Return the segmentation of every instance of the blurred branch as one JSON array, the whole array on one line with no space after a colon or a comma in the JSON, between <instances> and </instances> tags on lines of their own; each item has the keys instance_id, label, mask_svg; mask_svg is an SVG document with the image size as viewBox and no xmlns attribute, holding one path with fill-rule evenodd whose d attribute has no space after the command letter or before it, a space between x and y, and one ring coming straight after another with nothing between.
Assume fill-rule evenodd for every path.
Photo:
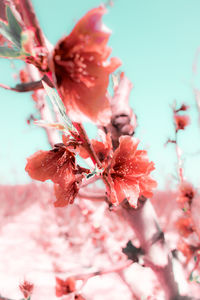
<instances>
[{"instance_id":1,"label":"blurred branch","mask_svg":"<svg viewBox=\"0 0 200 300\"><path fill-rule=\"evenodd\" d=\"M180 296L179 291L179 286L175 279L173 267L173 259L171 254L167 246L165 241L164 234L161 230L158 223L155 211L150 201L147 201L136 210L125 204L122 208L122 212L125 218L128 222L132 228L140 242L140 247L143 249L144 253L143 259L146 267L149 267L153 270L165 292L166 298L164 299L179 299ZM183 284L181 281L179 284ZM181 265L180 268L182 270Z\"/></svg>"}]
</instances>

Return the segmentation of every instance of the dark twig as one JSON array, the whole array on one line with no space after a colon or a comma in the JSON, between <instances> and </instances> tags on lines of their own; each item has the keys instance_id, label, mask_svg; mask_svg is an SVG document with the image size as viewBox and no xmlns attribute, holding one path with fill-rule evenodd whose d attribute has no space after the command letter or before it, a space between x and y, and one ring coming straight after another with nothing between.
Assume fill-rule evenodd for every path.
<instances>
[{"instance_id":1,"label":"dark twig","mask_svg":"<svg viewBox=\"0 0 200 300\"><path fill-rule=\"evenodd\" d=\"M49 86L53 88L52 84L48 77L45 75L44 75L41 80L33 81L30 82L17 84L15 87L11 87L3 84L0 84L0 88L1 87L5 89L17 92L25 92L34 91L39 89L43 89L42 81L45 81Z\"/></svg>"}]
</instances>

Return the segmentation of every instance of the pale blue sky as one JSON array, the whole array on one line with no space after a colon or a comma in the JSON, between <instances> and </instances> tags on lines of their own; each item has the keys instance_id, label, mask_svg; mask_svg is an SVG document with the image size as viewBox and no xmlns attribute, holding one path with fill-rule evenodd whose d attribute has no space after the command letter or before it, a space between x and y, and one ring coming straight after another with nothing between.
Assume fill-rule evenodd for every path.
<instances>
[{"instance_id":1,"label":"pale blue sky","mask_svg":"<svg viewBox=\"0 0 200 300\"><path fill-rule=\"evenodd\" d=\"M168 137L173 137L172 116L170 106L175 98L179 103L184 102L191 106L189 113L193 122L186 132L180 132L180 144L186 153L193 153L200 148L200 131L197 125L197 115L192 88L193 77L192 72L192 65L195 53L200 44L200 0L115 0L114 5L104 17L104 23L113 31L109 44L113 50L112 55L120 58L123 64L121 68L133 83L134 87L131 96L131 104L137 115L139 124L136 135L140 138L143 147L148 149L150 158L156 163L155 177L163 187L164 178L175 172L175 160L173 144L164 149L163 145ZM28 94L18 94L0 89L1 105L1 116L0 120L1 132L0 161L1 168L0 173L0 183L18 183L27 182L28 178L24 170L26 157L40 149L47 149L46 137L42 129L26 125L26 119L34 110L34 104ZM34 0L33 3L41 25L48 39L54 44L65 34L69 33L76 21L80 18L90 9L99 5L102 1L92 0L59 0L55 1L45 0ZM200 183L199 171L200 163L200 154L198 155L185 155L185 167L188 178L194 181L196 185ZM13 85L14 83L13 75L22 63L14 61L14 66L8 61L0 59L0 82ZM195 83L200 86L197 79Z\"/></svg>"}]
</instances>

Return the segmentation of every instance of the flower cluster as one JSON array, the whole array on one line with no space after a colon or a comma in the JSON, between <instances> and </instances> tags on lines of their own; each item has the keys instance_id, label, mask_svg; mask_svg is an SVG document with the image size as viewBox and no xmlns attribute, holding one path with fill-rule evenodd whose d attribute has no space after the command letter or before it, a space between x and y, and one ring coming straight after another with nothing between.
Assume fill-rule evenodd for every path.
<instances>
[{"instance_id":1,"label":"flower cluster","mask_svg":"<svg viewBox=\"0 0 200 300\"><path fill-rule=\"evenodd\" d=\"M89 119L97 124L105 125L109 123L117 117L118 124L123 117L122 114L126 113L125 118L129 120L117 127L114 125L117 131L114 138L111 132L107 134L103 142L96 140L91 141L91 145L80 124L73 122L78 132L77 134L71 133L76 145L76 150L72 150L66 143L55 145L54 149L47 151L39 151L27 159L26 170L33 179L44 181L49 179L55 183L55 192L57 200L54 204L56 206L64 206L73 202L79 190L84 174L89 173L93 174L93 171L82 168L76 163L75 155L78 154L84 158L90 157L95 165L97 164L101 176L106 186L107 192L109 202L115 205L122 203L125 199L133 208L137 207L138 197L143 196L147 198L152 197L152 189L156 187L156 182L150 177L150 173L154 170L154 166L153 162L149 162L146 151L136 149L140 141L127 135L132 135L136 123L134 118L134 126L131 122L131 116L135 117L128 105L128 98L132 85L125 76L121 73L119 86L115 88L115 95L111 105L109 99L107 90L109 81L109 76L120 64L119 60L115 58L108 62L107 59L111 51L107 46L110 33L103 25L101 19L106 11L105 7L101 6L88 12L76 25L70 34L59 41L52 52L52 58L50 61L50 71L48 76L54 80L66 109L70 117L75 121L80 121L85 118ZM114 100L121 105L114 109ZM129 107L124 112L125 106ZM122 92L122 88L126 89Z\"/></svg>"}]
</instances>

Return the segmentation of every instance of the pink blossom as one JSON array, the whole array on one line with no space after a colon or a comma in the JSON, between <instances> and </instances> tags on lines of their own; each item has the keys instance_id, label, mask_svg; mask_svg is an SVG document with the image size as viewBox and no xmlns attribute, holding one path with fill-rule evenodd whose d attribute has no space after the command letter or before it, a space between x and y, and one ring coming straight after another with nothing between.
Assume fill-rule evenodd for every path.
<instances>
[{"instance_id":1,"label":"pink blossom","mask_svg":"<svg viewBox=\"0 0 200 300\"><path fill-rule=\"evenodd\" d=\"M107 89L109 81L109 75L120 65L120 61L116 58L112 58L109 63L107 59L110 54L111 49L106 46L111 33L102 26L101 18L107 10L102 6L99 7L91 10L78 22L70 34L59 41L55 47L53 55L53 69L55 76L56 82L69 115L76 121L85 116L94 122L101 124L107 124L111 116L111 109L107 95Z\"/></svg>"},{"instance_id":2,"label":"pink blossom","mask_svg":"<svg viewBox=\"0 0 200 300\"><path fill-rule=\"evenodd\" d=\"M107 187L108 192L110 196L110 201L114 204L118 204L127 199L129 203L132 207L137 207L138 196L143 196L148 198L153 196L152 189L156 187L157 183L149 176L154 169L154 163L148 160L147 152L143 150L136 150L139 143L139 140L135 138L131 138L130 136L120 136L120 142L119 146L115 151L112 159L110 165L104 172L103 176Z\"/></svg>"},{"instance_id":3,"label":"pink blossom","mask_svg":"<svg viewBox=\"0 0 200 300\"><path fill-rule=\"evenodd\" d=\"M27 159L27 164L25 169L28 173L31 178L42 181L51 180L55 183L55 193L57 200L54 204L57 207L61 207L73 203L79 189L79 184L83 177L82 172L86 170L76 166L74 153L70 151L66 148L64 144L57 144L53 150L47 151L39 151L37 152Z\"/></svg>"}]
</instances>

